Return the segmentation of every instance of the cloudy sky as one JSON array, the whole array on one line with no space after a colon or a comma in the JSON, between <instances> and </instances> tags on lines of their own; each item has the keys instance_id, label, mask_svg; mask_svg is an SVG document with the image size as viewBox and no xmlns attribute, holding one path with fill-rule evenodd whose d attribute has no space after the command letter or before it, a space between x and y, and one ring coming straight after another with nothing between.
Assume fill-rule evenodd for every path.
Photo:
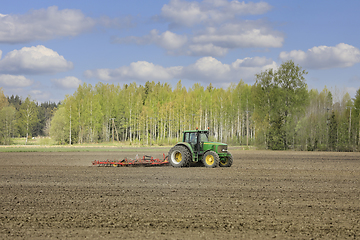
<instances>
[{"instance_id":1,"label":"cloudy sky","mask_svg":"<svg viewBox=\"0 0 360 240\"><path fill-rule=\"evenodd\" d=\"M19 95L25 98L29 96L39 102L57 102L63 99L66 94L72 95L80 84L86 83L94 85L99 82L121 84L135 82L142 85L147 81L167 82L174 86L180 79L187 88L197 82L206 87L210 82L217 87L227 87L232 82L237 83L241 79L251 86L254 82L254 75L269 68L276 68L284 61L291 59L309 72L306 76L308 87L321 91L325 86L333 91L348 92L353 98L356 90L360 88L360 19L359 14L360 0L337 1L279 0L257 1L217 0L158 0L154 1L140 0L125 1L121 0L94 1L90 0L46 0L16 0L10 1L0 0L0 84L6 96Z\"/></svg>"}]
</instances>

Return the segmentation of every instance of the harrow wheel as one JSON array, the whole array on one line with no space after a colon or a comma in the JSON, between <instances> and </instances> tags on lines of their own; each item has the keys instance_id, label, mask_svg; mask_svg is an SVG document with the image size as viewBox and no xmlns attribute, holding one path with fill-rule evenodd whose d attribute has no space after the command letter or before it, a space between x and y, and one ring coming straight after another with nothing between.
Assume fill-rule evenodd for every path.
<instances>
[{"instance_id":1,"label":"harrow wheel","mask_svg":"<svg viewBox=\"0 0 360 240\"><path fill-rule=\"evenodd\" d=\"M177 145L170 149L168 156L169 156L169 160L170 164L174 167L185 167L189 166L191 160L191 156L189 151L185 146Z\"/></svg>"},{"instance_id":2,"label":"harrow wheel","mask_svg":"<svg viewBox=\"0 0 360 240\"><path fill-rule=\"evenodd\" d=\"M230 155L226 157L221 160L220 159L219 166L222 167L231 167L231 166L233 162L233 158L231 154L229 153L231 152L228 152Z\"/></svg>"},{"instance_id":3,"label":"harrow wheel","mask_svg":"<svg viewBox=\"0 0 360 240\"><path fill-rule=\"evenodd\" d=\"M202 161L205 167L212 168L217 167L219 164L219 157L217 153L213 151L209 151L205 153L202 159Z\"/></svg>"}]
</instances>

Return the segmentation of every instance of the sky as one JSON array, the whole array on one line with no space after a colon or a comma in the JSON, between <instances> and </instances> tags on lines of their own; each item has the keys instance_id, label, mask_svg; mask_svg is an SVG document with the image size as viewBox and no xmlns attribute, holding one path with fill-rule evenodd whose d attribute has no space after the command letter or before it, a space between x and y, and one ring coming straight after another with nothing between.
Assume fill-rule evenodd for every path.
<instances>
[{"instance_id":1,"label":"sky","mask_svg":"<svg viewBox=\"0 0 360 240\"><path fill-rule=\"evenodd\" d=\"M341 1L327 0L293 0L244 1L232 0L158 0L154 1L142 0L106 0L102 1L84 0L11 0L0 0L0 86L6 96L17 95L40 102L57 102L74 93L80 84L88 83L93 86L100 82L119 85L135 82L139 85L143 85L148 81L168 83L174 88L179 80L187 89L198 83L205 87L211 83L216 88L226 88L241 80L250 85L255 84L255 75L271 68L276 69L285 61L292 60L308 72L305 78L309 89L316 89L320 92L326 87L339 98L347 92L352 98L360 87L360 18L358 13L360 9L360 0Z\"/></svg>"}]
</instances>

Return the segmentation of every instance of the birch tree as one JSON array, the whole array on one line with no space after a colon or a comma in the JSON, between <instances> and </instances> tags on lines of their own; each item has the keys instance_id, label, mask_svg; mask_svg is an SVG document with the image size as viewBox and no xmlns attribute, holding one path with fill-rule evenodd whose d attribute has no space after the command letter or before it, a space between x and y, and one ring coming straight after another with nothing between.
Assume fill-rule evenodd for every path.
<instances>
[{"instance_id":1,"label":"birch tree","mask_svg":"<svg viewBox=\"0 0 360 240\"><path fill-rule=\"evenodd\" d=\"M0 144L10 144L11 142L11 137L15 130L15 125L16 121L15 117L16 115L16 111L14 107L10 106L9 105L8 101L4 94L2 90L2 88L0 88Z\"/></svg>"},{"instance_id":2,"label":"birch tree","mask_svg":"<svg viewBox=\"0 0 360 240\"><path fill-rule=\"evenodd\" d=\"M27 144L29 136L29 133L31 136L32 128L36 123L38 120L37 114L38 114L37 110L37 106L33 100L32 102L28 96L25 101L20 105L19 114L19 126L22 131L22 132L26 139L25 141L25 145Z\"/></svg>"}]
</instances>

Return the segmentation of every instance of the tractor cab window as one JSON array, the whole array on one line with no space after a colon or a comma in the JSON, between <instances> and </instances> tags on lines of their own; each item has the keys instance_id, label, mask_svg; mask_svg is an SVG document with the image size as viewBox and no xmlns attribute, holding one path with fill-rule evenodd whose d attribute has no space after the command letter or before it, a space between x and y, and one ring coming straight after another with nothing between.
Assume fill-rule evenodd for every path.
<instances>
[{"instance_id":1,"label":"tractor cab window","mask_svg":"<svg viewBox=\"0 0 360 240\"><path fill-rule=\"evenodd\" d=\"M196 133L190 133L190 143L195 144L197 143L197 137Z\"/></svg>"},{"instance_id":2,"label":"tractor cab window","mask_svg":"<svg viewBox=\"0 0 360 240\"><path fill-rule=\"evenodd\" d=\"M200 133L200 137L199 135L200 139L200 142L208 142L208 138L207 134L203 133Z\"/></svg>"},{"instance_id":3,"label":"tractor cab window","mask_svg":"<svg viewBox=\"0 0 360 240\"><path fill-rule=\"evenodd\" d=\"M184 142L190 142L189 138L189 136L190 138L189 133L185 133L184 138Z\"/></svg>"},{"instance_id":4,"label":"tractor cab window","mask_svg":"<svg viewBox=\"0 0 360 240\"><path fill-rule=\"evenodd\" d=\"M196 144L197 142L197 134L195 133L186 133L185 136L185 142L191 143L192 144Z\"/></svg>"}]
</instances>

